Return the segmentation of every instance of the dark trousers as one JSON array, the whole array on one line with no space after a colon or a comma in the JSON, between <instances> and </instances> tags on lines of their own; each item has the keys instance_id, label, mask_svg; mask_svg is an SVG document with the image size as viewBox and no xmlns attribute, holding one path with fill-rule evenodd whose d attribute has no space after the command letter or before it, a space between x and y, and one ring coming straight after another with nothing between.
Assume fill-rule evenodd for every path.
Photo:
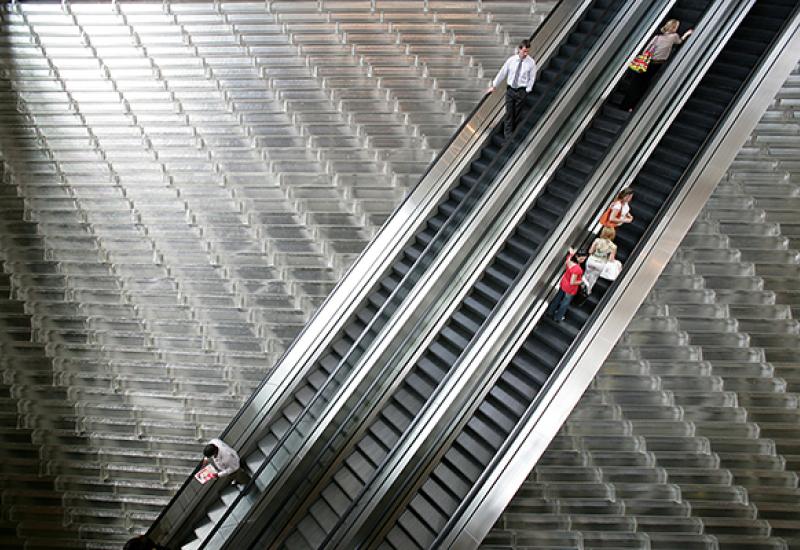
<instances>
[{"instance_id":1,"label":"dark trousers","mask_svg":"<svg viewBox=\"0 0 800 550\"><path fill-rule=\"evenodd\" d=\"M228 479L233 483L241 485L246 485L250 480L250 476L244 468L240 468L240 469L229 475Z\"/></svg>"},{"instance_id":2,"label":"dark trousers","mask_svg":"<svg viewBox=\"0 0 800 550\"><path fill-rule=\"evenodd\" d=\"M527 91L524 87L516 88L507 87L505 95L505 106L506 110L504 122L504 136L506 140L510 139L519 121L525 99L527 95Z\"/></svg>"},{"instance_id":3,"label":"dark trousers","mask_svg":"<svg viewBox=\"0 0 800 550\"><path fill-rule=\"evenodd\" d=\"M646 93L652 82L665 63L650 62L647 71L643 73L636 73L633 71L628 70L628 89L621 104L622 109L629 110L635 108L641 99Z\"/></svg>"},{"instance_id":4,"label":"dark trousers","mask_svg":"<svg viewBox=\"0 0 800 550\"><path fill-rule=\"evenodd\" d=\"M559 321L564 319L569 305L574 297L574 295L567 294L562 290L560 288L554 299L550 304L547 310L546 314Z\"/></svg>"}]
</instances>

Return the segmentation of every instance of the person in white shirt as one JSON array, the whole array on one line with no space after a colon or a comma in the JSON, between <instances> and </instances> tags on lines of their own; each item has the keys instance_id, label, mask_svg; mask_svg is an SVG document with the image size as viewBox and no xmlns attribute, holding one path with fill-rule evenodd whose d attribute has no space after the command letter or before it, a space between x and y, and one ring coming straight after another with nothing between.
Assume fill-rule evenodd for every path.
<instances>
[{"instance_id":1,"label":"person in white shirt","mask_svg":"<svg viewBox=\"0 0 800 550\"><path fill-rule=\"evenodd\" d=\"M210 440L203 450L204 459L203 462L204 465L211 461L214 465L218 472L217 475L221 479L232 475L232 483L237 484L246 484L249 480L249 476L244 470L240 468L240 459L235 450L217 438Z\"/></svg>"},{"instance_id":2,"label":"person in white shirt","mask_svg":"<svg viewBox=\"0 0 800 550\"><path fill-rule=\"evenodd\" d=\"M530 40L524 40L519 43L516 53L507 59L494 79L488 92L492 93L505 80L507 84L505 99L506 110L504 124L504 134L506 141L510 138L516 128L526 96L530 93L534 85L537 68L535 60L529 56Z\"/></svg>"}]
</instances>

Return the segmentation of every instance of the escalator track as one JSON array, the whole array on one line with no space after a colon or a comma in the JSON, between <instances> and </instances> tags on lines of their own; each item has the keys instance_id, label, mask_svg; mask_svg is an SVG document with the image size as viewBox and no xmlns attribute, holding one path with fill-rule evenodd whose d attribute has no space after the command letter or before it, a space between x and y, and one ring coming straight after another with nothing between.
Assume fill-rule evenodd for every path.
<instances>
[{"instance_id":1,"label":"escalator track","mask_svg":"<svg viewBox=\"0 0 800 550\"><path fill-rule=\"evenodd\" d=\"M448 524L459 512L460 506L534 402L545 384L584 328L604 305L604 296L614 289L614 284L600 278L586 303L569 306L566 321L558 323L542 316L519 350L441 458L405 500L408 504L381 542L372 541L383 548L439 548L448 529ZM759 2L749 11L633 181L635 221L620 228L617 238L617 257L624 263L634 260L647 244L648 231L658 219L681 184L682 178L752 73L764 59L770 45L779 35L784 24L798 8L797 3L789 0L768 0Z\"/></svg>"},{"instance_id":2,"label":"escalator track","mask_svg":"<svg viewBox=\"0 0 800 550\"><path fill-rule=\"evenodd\" d=\"M411 423L490 316L498 303L537 254L539 248L565 213L572 201L582 190L626 124L629 115L609 102L599 112L571 153L546 186L524 219L444 328L411 370L404 381L324 487L319 490L319 497L307 506L308 511L285 538L283 545L288 548L314 548L334 546L330 536L348 514L354 502L375 477L385 459L396 446ZM426 520L417 522L399 548L423 547L435 538L448 516L426 512L419 514ZM544 384L549 373L543 369L535 369L508 376L502 383L521 389L523 393ZM696 23L712 2L685 1L676 3L668 17L680 17L690 25ZM495 432L498 438L514 426L501 415L489 414L483 421L484 432ZM456 507L459 499L442 498L446 493L437 491L438 506ZM564 351L557 347L541 349L555 363ZM512 400L511 405L519 416L525 411ZM470 449L482 457L478 446L472 445ZM273 518L271 524L278 525L283 522ZM484 408L488 413L493 406Z\"/></svg>"},{"instance_id":3,"label":"escalator track","mask_svg":"<svg viewBox=\"0 0 800 550\"><path fill-rule=\"evenodd\" d=\"M585 54L601 35L622 5L622 0L597 0L590 5L565 42L544 66L531 94L527 98L528 116L512 142L504 143L502 139L502 124L493 130L491 138L455 186L400 255L316 364L296 387L291 397L270 422L256 448L242 458L252 472L260 472L266 465L278 469L287 463L292 454L291 441L301 441L303 433L297 433L298 419L304 419L304 425L309 425L329 401L412 289L484 195L515 150L523 133L534 127L574 74ZM209 509L207 518L195 527L195 541L187 540L195 548L204 539L210 541L216 533L215 525L226 518L227 510L238 501L250 508L257 500L255 494L242 501L236 488L227 488ZM252 484L245 491L263 492L265 487Z\"/></svg>"}]
</instances>

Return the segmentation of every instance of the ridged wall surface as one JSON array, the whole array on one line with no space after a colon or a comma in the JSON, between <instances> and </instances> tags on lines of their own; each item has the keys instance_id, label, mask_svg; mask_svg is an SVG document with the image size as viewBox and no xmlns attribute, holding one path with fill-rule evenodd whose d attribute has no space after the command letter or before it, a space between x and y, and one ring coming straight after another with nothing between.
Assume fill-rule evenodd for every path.
<instances>
[{"instance_id":1,"label":"ridged wall surface","mask_svg":"<svg viewBox=\"0 0 800 550\"><path fill-rule=\"evenodd\" d=\"M3 428L2 533L4 546L118 548L121 541L147 527L197 462L203 441L218 434L355 257L482 95L490 77L520 38L530 35L552 6L551 1L344 1L37 3L4 4L0 13L0 129L3 168L0 190L0 284L4 298L0 303Z\"/></svg>"},{"instance_id":2,"label":"ridged wall surface","mask_svg":"<svg viewBox=\"0 0 800 550\"><path fill-rule=\"evenodd\" d=\"M195 463L203 440L217 434L479 97L514 41L532 31L552 4L526 1L439 2L431 0L222 3L124 3L102 6L27 3L2 7L0 105L3 175L0 191L2 396L2 537L7 547L118 547L120 541L146 527ZM485 546L540 548L676 548L777 548L797 540L800 505L798 486L798 314L800 310L800 163L800 75L794 74L783 88L604 368Z\"/></svg>"}]
</instances>

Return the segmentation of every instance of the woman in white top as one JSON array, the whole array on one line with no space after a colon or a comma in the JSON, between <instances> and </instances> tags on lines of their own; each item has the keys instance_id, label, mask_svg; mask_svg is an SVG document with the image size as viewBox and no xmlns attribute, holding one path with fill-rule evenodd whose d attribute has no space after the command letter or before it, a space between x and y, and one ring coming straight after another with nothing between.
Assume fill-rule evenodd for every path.
<instances>
[{"instance_id":1,"label":"woman in white top","mask_svg":"<svg viewBox=\"0 0 800 550\"><path fill-rule=\"evenodd\" d=\"M583 280L589 293L598 278L613 280L618 276L621 271L621 262L615 259L617 247L613 242L616 233L614 229L610 227L603 227L599 236L593 242L589 250L589 256L586 263L586 268Z\"/></svg>"},{"instance_id":2,"label":"woman in white top","mask_svg":"<svg viewBox=\"0 0 800 550\"><path fill-rule=\"evenodd\" d=\"M679 20L671 19L664 24L660 30L660 34L654 36L644 50L652 49L652 57L647 69L644 73L636 73L628 70L630 76L628 90L621 104L621 108L631 111L645 94L651 82L660 69L668 59L672 51L673 46L682 44L693 32L691 28L681 35L677 33L680 24Z\"/></svg>"}]
</instances>

